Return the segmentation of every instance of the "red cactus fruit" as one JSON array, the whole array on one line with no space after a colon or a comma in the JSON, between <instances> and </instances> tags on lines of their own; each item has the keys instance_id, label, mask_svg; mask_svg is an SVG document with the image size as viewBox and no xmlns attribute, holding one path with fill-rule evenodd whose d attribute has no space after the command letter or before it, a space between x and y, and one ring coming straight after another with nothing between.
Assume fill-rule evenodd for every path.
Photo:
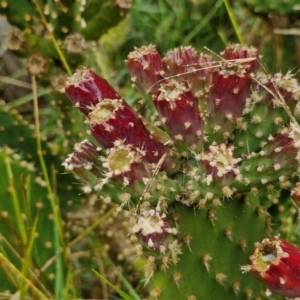
<instances>
[{"instance_id":1,"label":"red cactus fruit","mask_svg":"<svg viewBox=\"0 0 300 300\"><path fill-rule=\"evenodd\" d=\"M224 63L221 67L215 68L212 77L212 83L208 99L208 111L212 118L220 125L224 124L224 118L233 122L242 115L243 110L245 106L247 96L248 96L252 79L250 75L246 70L244 66L239 64L231 64Z\"/></svg>"},{"instance_id":2,"label":"red cactus fruit","mask_svg":"<svg viewBox=\"0 0 300 300\"><path fill-rule=\"evenodd\" d=\"M237 44L233 44L226 47L222 54L223 58L227 60L238 60L236 61L244 66L248 73L256 73L259 64L258 63L258 52L256 48L252 47L244 46Z\"/></svg>"},{"instance_id":3,"label":"red cactus fruit","mask_svg":"<svg viewBox=\"0 0 300 300\"><path fill-rule=\"evenodd\" d=\"M67 95L74 104L75 106L79 108L81 112L87 116L91 111L98 103L104 99L119 99L121 98L115 90L110 85L106 80L99 76L89 69L84 68L76 71L66 82L65 91Z\"/></svg>"},{"instance_id":4,"label":"red cactus fruit","mask_svg":"<svg viewBox=\"0 0 300 300\"><path fill-rule=\"evenodd\" d=\"M290 298L300 297L300 250L282 239L276 237L272 239L265 239L260 243L255 243L255 252L249 257L250 265L241 267L243 271L247 272L249 271L265 284L268 289L273 293L281 295Z\"/></svg>"},{"instance_id":5,"label":"red cactus fruit","mask_svg":"<svg viewBox=\"0 0 300 300\"><path fill-rule=\"evenodd\" d=\"M147 46L143 46L140 48L135 48L135 51L130 52L125 62L128 70L131 76L132 82L142 91L148 94L154 93L159 87L159 81L170 75L165 63L160 55L157 51L154 45L149 45Z\"/></svg>"},{"instance_id":6,"label":"red cactus fruit","mask_svg":"<svg viewBox=\"0 0 300 300\"><path fill-rule=\"evenodd\" d=\"M207 81L208 76L212 71L212 60L210 56L203 54L198 54L194 48L190 46L176 48L175 49L168 51L164 59L169 68L171 75L182 74L176 78L177 80L186 81L191 89L195 92L201 91L202 87L201 82Z\"/></svg>"},{"instance_id":7,"label":"red cactus fruit","mask_svg":"<svg viewBox=\"0 0 300 300\"><path fill-rule=\"evenodd\" d=\"M168 131L172 134L176 141L190 147L190 146L199 144L203 140L204 134L204 122L200 115L197 98L189 89L186 83L170 79L161 84L158 93L152 97L155 105L163 123Z\"/></svg>"},{"instance_id":8,"label":"red cactus fruit","mask_svg":"<svg viewBox=\"0 0 300 300\"><path fill-rule=\"evenodd\" d=\"M150 163L158 163L165 153L166 157L162 164L162 170L166 171L174 167L174 163L170 156L170 150L153 136L145 126L142 121L131 107L122 99L104 99L94 107L94 109L88 114L91 132L100 145L106 149L113 147L116 141L121 140L126 144L131 144L145 152L145 160Z\"/></svg>"}]
</instances>

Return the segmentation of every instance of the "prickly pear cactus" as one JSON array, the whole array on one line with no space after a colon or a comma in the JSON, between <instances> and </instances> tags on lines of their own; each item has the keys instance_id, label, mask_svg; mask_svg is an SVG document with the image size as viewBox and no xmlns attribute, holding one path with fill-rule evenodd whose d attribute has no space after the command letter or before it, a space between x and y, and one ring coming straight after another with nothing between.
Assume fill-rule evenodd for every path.
<instances>
[{"instance_id":1,"label":"prickly pear cactus","mask_svg":"<svg viewBox=\"0 0 300 300\"><path fill-rule=\"evenodd\" d=\"M163 59L152 44L136 49L128 55L126 62L133 83L146 95L146 102L150 97L157 111L148 121L143 118L102 78L89 69L80 69L67 81L65 91L76 107L86 116L93 142L87 139L75 145L75 150L64 162L66 169L73 172L94 190L98 192L102 201L119 203L119 210L128 209L131 213L129 233L132 241L136 245L137 255L146 259L144 268L145 284L149 286L149 299L261 299L262 284L249 273L243 274L240 266L247 264L255 242L278 233L290 235L294 216L291 211L292 201L287 190L291 188L298 168L299 128L296 118L297 105L300 93L299 84L289 75L276 74L270 75L257 71L259 64L259 56L255 48L236 45L228 46L216 61L210 56L198 53L191 46L170 50ZM243 271L252 269L244 267Z\"/></svg>"}]
</instances>

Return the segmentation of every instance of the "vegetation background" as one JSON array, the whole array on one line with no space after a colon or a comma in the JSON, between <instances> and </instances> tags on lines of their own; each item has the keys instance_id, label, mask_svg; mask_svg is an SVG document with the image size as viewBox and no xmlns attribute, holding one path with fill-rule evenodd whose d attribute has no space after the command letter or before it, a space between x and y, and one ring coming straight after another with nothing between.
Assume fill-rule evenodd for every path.
<instances>
[{"instance_id":1,"label":"vegetation background","mask_svg":"<svg viewBox=\"0 0 300 300\"><path fill-rule=\"evenodd\" d=\"M192 45L200 52L212 52L218 54L227 44L237 42L257 47L264 58L265 68L271 72L277 71L298 73L300 61L299 40L299 11L273 10L267 7L266 11L258 10L242 1L162 0L153 1L135 0L116 0L88 1L84 11L89 30L85 31L74 21L80 1L53 1L7 0L0 3L1 22L0 81L0 199L0 299L121 299L115 288L119 288L139 300L147 290L141 283L143 259L137 260L126 231L126 212L113 216L115 206L100 199L70 174L65 173L62 162L72 150L76 142L80 142L86 134L86 127L81 116L61 91L66 77L80 66L89 67L108 80L129 103L136 106L147 119L151 114L151 107L139 105L139 101L143 96L133 88L124 64L127 55L136 46L155 44L162 55L174 47ZM67 21L58 17L63 6L69 9ZM69 34L79 34L84 38L80 39L68 39ZM61 29L69 23L73 24L66 33ZM93 270L104 276L109 282L101 280ZM50 35L49 25L54 29Z\"/></svg>"}]
</instances>

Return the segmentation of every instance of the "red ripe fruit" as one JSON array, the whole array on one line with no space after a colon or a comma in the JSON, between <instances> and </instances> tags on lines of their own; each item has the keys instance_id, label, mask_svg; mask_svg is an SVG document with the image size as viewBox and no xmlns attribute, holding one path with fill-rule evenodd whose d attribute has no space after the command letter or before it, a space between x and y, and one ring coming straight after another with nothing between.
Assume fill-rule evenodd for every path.
<instances>
[{"instance_id":1,"label":"red ripe fruit","mask_svg":"<svg viewBox=\"0 0 300 300\"><path fill-rule=\"evenodd\" d=\"M88 183L95 182L95 178L100 178L103 170L101 161L99 159L100 152L97 148L90 140L84 140L80 143L75 145L75 151L67 157L63 164L67 170L74 172L78 176L83 180Z\"/></svg>"},{"instance_id":2,"label":"red ripe fruit","mask_svg":"<svg viewBox=\"0 0 300 300\"><path fill-rule=\"evenodd\" d=\"M67 95L74 104L75 106L79 108L81 112L87 116L96 105L104 99L121 99L120 95L114 90L106 80L99 76L89 69L82 69L77 71L74 75L69 78L66 84L65 91Z\"/></svg>"},{"instance_id":3,"label":"red ripe fruit","mask_svg":"<svg viewBox=\"0 0 300 300\"><path fill-rule=\"evenodd\" d=\"M212 83L208 99L208 111L210 115L220 127L224 125L224 119L226 119L235 122L242 114L250 88L252 81L250 74L246 72L245 68L241 65L238 64L234 65L226 63L220 67L215 69L212 76Z\"/></svg>"},{"instance_id":4,"label":"red ripe fruit","mask_svg":"<svg viewBox=\"0 0 300 300\"><path fill-rule=\"evenodd\" d=\"M231 60L236 60L236 62L241 64L244 66L248 73L256 73L259 64L258 63L258 52L256 48L252 47L243 46L238 44L233 44L225 48L222 54L223 58L230 61Z\"/></svg>"},{"instance_id":5,"label":"red ripe fruit","mask_svg":"<svg viewBox=\"0 0 300 300\"><path fill-rule=\"evenodd\" d=\"M295 108L299 101L300 93L300 89L298 83L296 79L291 77L290 74L284 75L279 73L275 73L265 85L268 90L268 94L266 96L266 100L271 102L273 108L273 105L280 105L276 99L277 98L284 102L288 105L292 112ZM274 104L270 101L273 100Z\"/></svg>"},{"instance_id":6,"label":"red ripe fruit","mask_svg":"<svg viewBox=\"0 0 300 300\"><path fill-rule=\"evenodd\" d=\"M162 58L153 45L149 45L147 46L143 46L140 48L135 48L135 50L129 53L126 62L126 66L131 76L132 82L142 91L147 94L151 94L155 92L159 87L159 81L163 79L169 75L166 65Z\"/></svg>"},{"instance_id":7,"label":"red ripe fruit","mask_svg":"<svg viewBox=\"0 0 300 300\"><path fill-rule=\"evenodd\" d=\"M145 151L145 160L150 163L158 163L164 154L167 154L161 169L165 171L170 169L174 166L170 157L170 150L153 136L145 126L142 121L131 107L122 99L105 99L98 103L95 107L88 115L89 119L91 133L104 149L113 147L115 142L119 140L123 141L125 145L130 144Z\"/></svg>"},{"instance_id":8,"label":"red ripe fruit","mask_svg":"<svg viewBox=\"0 0 300 300\"><path fill-rule=\"evenodd\" d=\"M265 239L260 243L255 243L255 252L249 257L250 265L241 267L245 272L249 271L262 281L271 292L286 297L291 298L300 297L300 250L282 239L276 237L273 239Z\"/></svg>"},{"instance_id":9,"label":"red ripe fruit","mask_svg":"<svg viewBox=\"0 0 300 300\"><path fill-rule=\"evenodd\" d=\"M209 74L211 74L212 70L212 60L210 56L202 54L197 54L196 50L190 46L176 48L169 51L164 58L164 60L168 66L170 71L171 75L180 75L175 79L187 82L191 90L196 93L203 90L204 83L207 79Z\"/></svg>"},{"instance_id":10,"label":"red ripe fruit","mask_svg":"<svg viewBox=\"0 0 300 300\"><path fill-rule=\"evenodd\" d=\"M156 96L153 96L153 101L164 125L168 131L172 134L176 141L189 147L198 145L203 140L204 134L204 122L200 115L197 98L189 89L186 83L173 80L169 80L164 83L162 83Z\"/></svg>"}]
</instances>

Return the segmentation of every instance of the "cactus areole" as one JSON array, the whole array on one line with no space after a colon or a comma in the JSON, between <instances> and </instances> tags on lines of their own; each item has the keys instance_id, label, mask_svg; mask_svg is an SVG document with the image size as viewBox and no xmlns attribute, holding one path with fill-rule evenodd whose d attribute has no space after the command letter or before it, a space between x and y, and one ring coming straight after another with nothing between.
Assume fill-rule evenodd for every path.
<instances>
[{"instance_id":1,"label":"cactus areole","mask_svg":"<svg viewBox=\"0 0 300 300\"><path fill-rule=\"evenodd\" d=\"M279 74L271 75L258 71L259 61L258 51L254 48L234 44L227 47L222 54L222 60L199 53L191 47L183 47L170 50L163 58L153 45L137 48L128 55L126 62L132 81L148 99L152 99L156 111L149 120L143 118L102 78L89 69L80 69L67 80L65 90L70 99L87 118L88 131L97 142L98 146L86 140L75 147L74 153L67 158L64 165L93 190L119 204L119 210L128 209L131 213L128 231L130 238L136 247L138 257L144 258L144 280L149 299L258 299L264 289L260 281L273 293L291 297L299 296L299 252L274 235L278 232L293 237L294 221L297 211L293 206L299 192L293 188L292 198L287 191L292 189L298 171L300 130L297 121L297 105L300 93L299 85L292 76ZM250 256L250 265L242 268L246 272L242 272L240 266L247 264Z\"/></svg>"}]
</instances>

